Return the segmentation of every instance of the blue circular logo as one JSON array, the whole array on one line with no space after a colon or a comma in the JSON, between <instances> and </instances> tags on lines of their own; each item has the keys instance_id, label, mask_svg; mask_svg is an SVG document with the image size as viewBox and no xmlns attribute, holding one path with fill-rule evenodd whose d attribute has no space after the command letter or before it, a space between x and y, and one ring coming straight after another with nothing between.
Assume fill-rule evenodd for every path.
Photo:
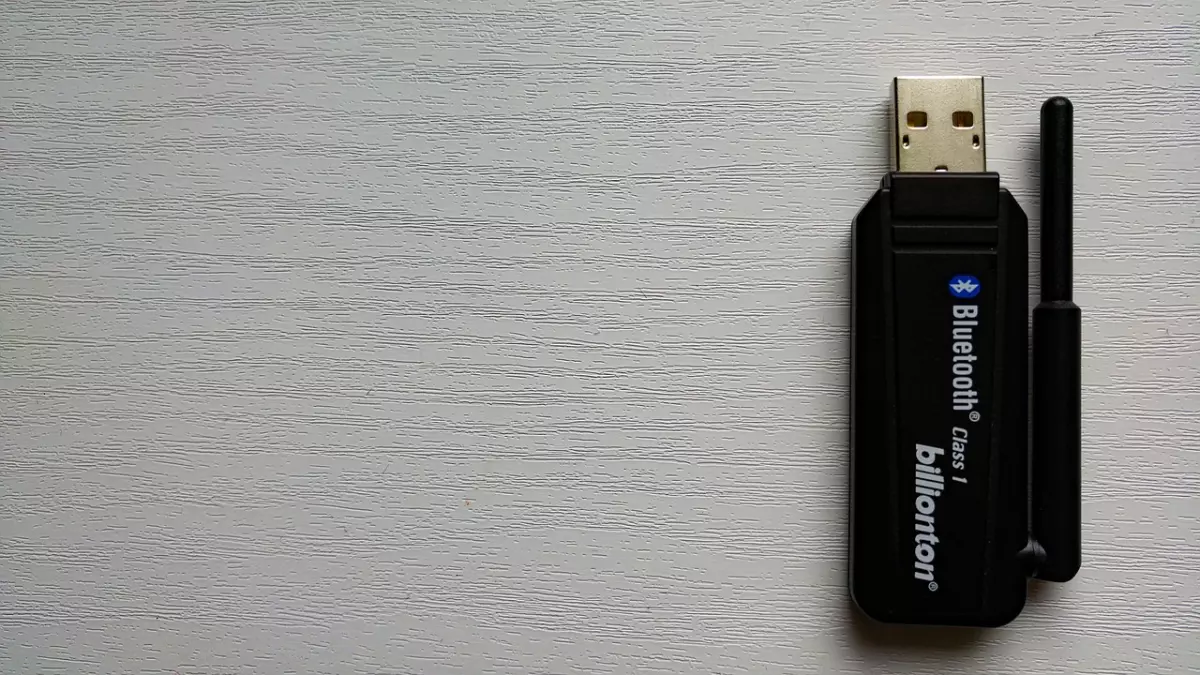
<instances>
[{"instance_id":1,"label":"blue circular logo","mask_svg":"<svg viewBox=\"0 0 1200 675\"><path fill-rule=\"evenodd\" d=\"M950 294L956 298L965 299L974 298L979 294L981 286L977 278L970 275L956 275L950 280L949 285Z\"/></svg>"}]
</instances>

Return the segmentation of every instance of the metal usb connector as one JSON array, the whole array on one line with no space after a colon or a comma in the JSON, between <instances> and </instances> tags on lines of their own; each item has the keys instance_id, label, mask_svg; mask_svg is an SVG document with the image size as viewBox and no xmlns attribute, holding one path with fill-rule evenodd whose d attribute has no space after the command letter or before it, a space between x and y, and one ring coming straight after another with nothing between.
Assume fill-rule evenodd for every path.
<instances>
[{"instance_id":1,"label":"metal usb connector","mask_svg":"<svg viewBox=\"0 0 1200 675\"><path fill-rule=\"evenodd\" d=\"M942 171L958 173L984 172L986 168L984 113L984 90L982 77L897 77L894 81L895 147L896 169L901 172L929 172Z\"/></svg>"}]
</instances>

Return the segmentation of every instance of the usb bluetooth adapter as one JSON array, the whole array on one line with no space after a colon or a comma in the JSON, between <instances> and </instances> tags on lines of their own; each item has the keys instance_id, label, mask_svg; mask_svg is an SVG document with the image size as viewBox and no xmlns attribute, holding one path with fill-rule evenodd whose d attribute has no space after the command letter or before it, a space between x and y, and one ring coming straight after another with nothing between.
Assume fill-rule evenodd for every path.
<instances>
[{"instance_id":1,"label":"usb bluetooth adapter","mask_svg":"<svg viewBox=\"0 0 1200 675\"><path fill-rule=\"evenodd\" d=\"M1066 582L1080 567L1080 311L1071 300L1071 103L1061 96L1047 100L1042 109L1042 161L1041 302L1034 311L1032 408L1029 385L1027 217L995 173L986 171L986 128L982 77L898 78L894 81L896 166L853 223L850 591L858 607L876 620L901 623L995 626L1010 622L1024 608L1028 577ZM1033 421L1032 448L1028 441L1031 412Z\"/></svg>"}]
</instances>

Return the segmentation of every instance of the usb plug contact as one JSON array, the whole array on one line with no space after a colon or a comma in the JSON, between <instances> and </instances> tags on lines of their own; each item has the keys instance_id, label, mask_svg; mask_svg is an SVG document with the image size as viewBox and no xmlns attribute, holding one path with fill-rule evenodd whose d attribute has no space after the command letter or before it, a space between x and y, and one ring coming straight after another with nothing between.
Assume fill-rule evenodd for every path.
<instances>
[{"instance_id":1,"label":"usb plug contact","mask_svg":"<svg viewBox=\"0 0 1200 675\"><path fill-rule=\"evenodd\" d=\"M899 172L926 172L943 171L961 173L986 172L984 120L984 90L982 77L897 77L894 81L895 147L896 167Z\"/></svg>"}]
</instances>

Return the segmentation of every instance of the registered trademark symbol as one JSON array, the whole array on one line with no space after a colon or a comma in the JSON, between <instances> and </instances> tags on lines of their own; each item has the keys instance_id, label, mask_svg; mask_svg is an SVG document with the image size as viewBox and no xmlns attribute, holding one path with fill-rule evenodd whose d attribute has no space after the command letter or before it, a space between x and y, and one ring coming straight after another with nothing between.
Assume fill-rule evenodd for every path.
<instances>
[{"instance_id":1,"label":"registered trademark symbol","mask_svg":"<svg viewBox=\"0 0 1200 675\"><path fill-rule=\"evenodd\" d=\"M928 583L928 588L931 592L933 591L937 591L938 589L938 585L936 581L932 581Z\"/></svg>"},{"instance_id":2,"label":"registered trademark symbol","mask_svg":"<svg viewBox=\"0 0 1200 675\"><path fill-rule=\"evenodd\" d=\"M969 413L969 417L970 421L974 422L978 422L981 416L978 411L973 411Z\"/></svg>"}]
</instances>

